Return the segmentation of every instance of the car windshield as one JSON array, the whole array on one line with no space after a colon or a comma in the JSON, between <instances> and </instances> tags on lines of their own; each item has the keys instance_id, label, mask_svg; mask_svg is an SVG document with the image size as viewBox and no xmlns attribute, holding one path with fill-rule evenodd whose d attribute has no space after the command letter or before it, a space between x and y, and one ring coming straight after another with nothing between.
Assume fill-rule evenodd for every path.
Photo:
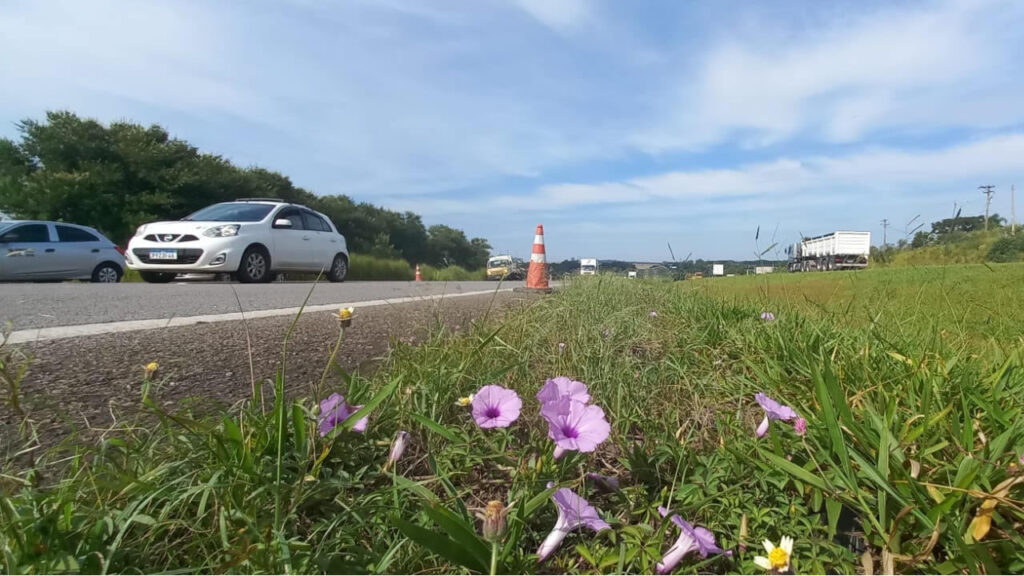
<instances>
[{"instance_id":1,"label":"car windshield","mask_svg":"<svg viewBox=\"0 0 1024 576\"><path fill-rule=\"evenodd\" d=\"M240 203L223 203L213 205L198 211L182 219L184 220L226 222L257 222L264 219L275 206L268 204Z\"/></svg>"},{"instance_id":2,"label":"car windshield","mask_svg":"<svg viewBox=\"0 0 1024 576\"><path fill-rule=\"evenodd\" d=\"M489 260L487 265L489 268L504 267L510 265L512 262L508 259L503 259L499 258L497 259L493 259Z\"/></svg>"},{"instance_id":3,"label":"car windshield","mask_svg":"<svg viewBox=\"0 0 1024 576\"><path fill-rule=\"evenodd\" d=\"M582 266L582 270L587 271L592 271L596 269L597 268L593 265L591 265L587 264L589 265L584 265Z\"/></svg>"}]
</instances>

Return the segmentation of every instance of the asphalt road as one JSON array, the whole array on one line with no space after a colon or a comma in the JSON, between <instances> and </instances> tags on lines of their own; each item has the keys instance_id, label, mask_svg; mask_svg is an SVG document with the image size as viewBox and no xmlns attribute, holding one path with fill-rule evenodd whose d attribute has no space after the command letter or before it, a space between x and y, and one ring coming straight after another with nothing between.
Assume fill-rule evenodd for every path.
<instances>
[{"instance_id":1,"label":"asphalt road","mask_svg":"<svg viewBox=\"0 0 1024 576\"><path fill-rule=\"evenodd\" d=\"M301 306L313 283L287 282L253 285L206 282L190 282L159 285L140 283L124 283L113 285L78 283L46 284L0 284L0 327L10 321L13 331L39 328L137 320L173 318L239 312L238 298L244 311L269 310ZM364 301L457 294L498 289L498 282L474 282L349 282L338 284L324 283L316 284L309 305L352 304ZM504 282L502 288L521 286L522 282Z\"/></svg>"}]
</instances>

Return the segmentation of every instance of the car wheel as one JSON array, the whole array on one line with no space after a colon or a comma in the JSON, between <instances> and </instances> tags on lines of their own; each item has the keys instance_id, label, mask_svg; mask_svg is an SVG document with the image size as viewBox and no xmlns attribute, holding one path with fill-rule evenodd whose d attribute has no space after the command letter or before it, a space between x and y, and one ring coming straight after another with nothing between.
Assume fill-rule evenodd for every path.
<instances>
[{"instance_id":1,"label":"car wheel","mask_svg":"<svg viewBox=\"0 0 1024 576\"><path fill-rule=\"evenodd\" d=\"M341 254L335 255L335 257L330 270L327 276L330 282L343 282L347 274L348 262L346 257Z\"/></svg>"},{"instance_id":2,"label":"car wheel","mask_svg":"<svg viewBox=\"0 0 1024 576\"><path fill-rule=\"evenodd\" d=\"M270 256L264 248L258 246L254 246L247 249L242 257L238 273L238 278L241 283L262 283L271 282L274 277L271 270Z\"/></svg>"},{"instance_id":3,"label":"car wheel","mask_svg":"<svg viewBox=\"0 0 1024 576\"><path fill-rule=\"evenodd\" d=\"M113 263L109 262L103 262L96 267L92 273L91 280L94 283L116 283L120 281L123 273L120 267Z\"/></svg>"},{"instance_id":4,"label":"car wheel","mask_svg":"<svg viewBox=\"0 0 1024 576\"><path fill-rule=\"evenodd\" d=\"M140 275L143 280L148 283L153 283L162 284L169 283L175 279L176 275L177 274L164 272L140 271Z\"/></svg>"}]
</instances>

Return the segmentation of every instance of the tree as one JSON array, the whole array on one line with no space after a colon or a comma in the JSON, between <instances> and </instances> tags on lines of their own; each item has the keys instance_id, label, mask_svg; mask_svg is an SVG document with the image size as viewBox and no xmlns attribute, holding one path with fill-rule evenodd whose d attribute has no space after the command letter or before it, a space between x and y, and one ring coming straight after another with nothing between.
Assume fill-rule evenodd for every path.
<instances>
[{"instance_id":1,"label":"tree","mask_svg":"<svg viewBox=\"0 0 1024 576\"><path fill-rule=\"evenodd\" d=\"M932 235L927 232L923 230L919 230L914 236L910 244L912 248L920 248L925 246L929 244L932 239Z\"/></svg>"},{"instance_id":2,"label":"tree","mask_svg":"<svg viewBox=\"0 0 1024 576\"><path fill-rule=\"evenodd\" d=\"M463 232L443 225L431 236L418 215L411 212L400 213L338 195L320 197L295 185L287 176L259 167L239 168L220 156L202 153L185 141L172 138L164 128L119 121L107 126L68 112L48 112L45 121L25 120L19 124L20 142L0 138L0 210L16 217L75 222L92 226L118 241L126 241L138 225L157 220L179 219L210 204L247 197L266 197L304 204L327 215L347 240L351 251L390 257L401 257L411 262L452 263L475 269L485 264L489 249L485 239L467 240Z\"/></svg>"},{"instance_id":3,"label":"tree","mask_svg":"<svg viewBox=\"0 0 1024 576\"><path fill-rule=\"evenodd\" d=\"M983 214L977 216L958 216L941 220L932 223L932 233L937 236L947 235L956 232L972 232L985 229L985 218ZM989 226L1001 227L1005 221L997 214L992 214L989 219Z\"/></svg>"}]
</instances>

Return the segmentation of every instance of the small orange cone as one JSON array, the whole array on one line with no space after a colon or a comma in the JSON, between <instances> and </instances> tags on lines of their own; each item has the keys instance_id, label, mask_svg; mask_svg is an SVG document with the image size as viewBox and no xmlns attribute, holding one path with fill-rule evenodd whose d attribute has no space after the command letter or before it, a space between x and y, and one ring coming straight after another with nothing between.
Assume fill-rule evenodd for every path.
<instances>
[{"instance_id":1,"label":"small orange cone","mask_svg":"<svg viewBox=\"0 0 1024 576\"><path fill-rule=\"evenodd\" d=\"M543 225L539 224L536 229L535 237L526 282L526 290L539 291L549 292L550 290L546 265L546 255L543 234Z\"/></svg>"},{"instance_id":2,"label":"small orange cone","mask_svg":"<svg viewBox=\"0 0 1024 576\"><path fill-rule=\"evenodd\" d=\"M419 264L417 264L415 270L415 281L419 282L423 280Z\"/></svg>"}]
</instances>

